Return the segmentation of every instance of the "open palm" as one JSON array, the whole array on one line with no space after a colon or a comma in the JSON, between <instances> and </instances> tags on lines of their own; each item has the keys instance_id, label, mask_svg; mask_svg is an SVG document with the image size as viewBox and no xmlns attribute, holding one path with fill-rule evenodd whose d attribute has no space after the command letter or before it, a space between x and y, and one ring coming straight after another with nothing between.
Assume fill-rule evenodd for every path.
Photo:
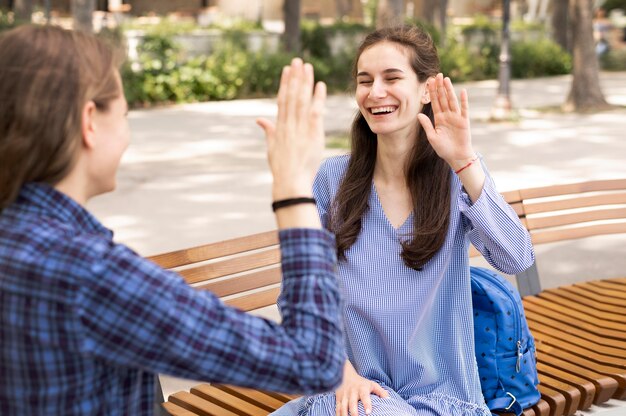
<instances>
[{"instance_id":1,"label":"open palm","mask_svg":"<svg viewBox=\"0 0 626 416\"><path fill-rule=\"evenodd\" d=\"M427 87L434 115L435 126L425 114L419 114L418 118L427 135L429 141L437 154L451 165L456 161L473 158L475 154L471 142L471 138L467 94L465 90L461 92L459 104L450 79L445 77L440 73L428 83Z\"/></svg>"}]
</instances>

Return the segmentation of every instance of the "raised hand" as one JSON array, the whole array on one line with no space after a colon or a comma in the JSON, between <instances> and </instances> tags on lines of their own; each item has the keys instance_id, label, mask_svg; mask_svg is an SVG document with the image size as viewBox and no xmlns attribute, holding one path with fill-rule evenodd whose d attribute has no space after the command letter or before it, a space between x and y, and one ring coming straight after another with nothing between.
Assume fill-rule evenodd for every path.
<instances>
[{"instance_id":1,"label":"raised hand","mask_svg":"<svg viewBox=\"0 0 626 416\"><path fill-rule=\"evenodd\" d=\"M272 193L274 200L297 197L308 196L312 194L312 182L322 158L325 140L323 122L323 113L326 95L326 85L318 81L314 91L314 72L311 64L304 64L300 58L294 58L290 66L283 67L278 95L278 113L276 125L267 119L258 119L257 123L264 129L267 139L269 164L274 180Z\"/></svg>"},{"instance_id":2,"label":"raised hand","mask_svg":"<svg viewBox=\"0 0 626 416\"><path fill-rule=\"evenodd\" d=\"M438 155L447 162L456 171L469 161L476 157L471 142L468 99L466 90L462 90L460 96L460 106L449 77L444 78L441 73L428 81L427 87L434 115L435 126L425 114L419 114L418 118L427 135L429 141Z\"/></svg>"}]
</instances>

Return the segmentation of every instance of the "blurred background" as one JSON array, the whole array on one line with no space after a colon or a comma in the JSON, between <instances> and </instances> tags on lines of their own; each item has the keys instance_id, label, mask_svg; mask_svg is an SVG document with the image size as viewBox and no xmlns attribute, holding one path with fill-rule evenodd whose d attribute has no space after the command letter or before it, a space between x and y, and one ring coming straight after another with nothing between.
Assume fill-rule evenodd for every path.
<instances>
[{"instance_id":1,"label":"blurred background","mask_svg":"<svg viewBox=\"0 0 626 416\"><path fill-rule=\"evenodd\" d=\"M334 93L351 90L350 70L355 49L363 36L373 28L403 22L412 22L427 28L439 47L443 71L456 82L499 78L502 90L493 117L507 117L507 83L509 78L526 78L573 73L579 67L587 79L594 79L598 70L626 70L626 0L347 0L0 0L0 30L25 22L49 23L95 32L117 45L128 56L123 71L126 94L131 107L146 107L163 104L271 96L276 90L279 70L292 56L299 55L314 63L318 78L325 81ZM583 86L588 91L573 91L567 102L570 109L584 110L607 104L592 90L597 89L597 83L586 81ZM590 59L598 58L599 66L589 65Z\"/></svg>"}]
</instances>

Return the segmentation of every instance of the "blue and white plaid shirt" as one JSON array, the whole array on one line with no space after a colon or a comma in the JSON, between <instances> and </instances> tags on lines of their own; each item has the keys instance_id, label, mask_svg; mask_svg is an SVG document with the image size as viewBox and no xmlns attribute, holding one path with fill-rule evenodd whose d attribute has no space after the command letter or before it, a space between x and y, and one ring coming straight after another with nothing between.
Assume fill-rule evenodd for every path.
<instances>
[{"instance_id":1,"label":"blue and white plaid shirt","mask_svg":"<svg viewBox=\"0 0 626 416\"><path fill-rule=\"evenodd\" d=\"M0 415L148 415L153 409L155 373L289 392L314 392L333 388L340 380L344 355L340 323L340 298L335 271L334 238L324 230L292 229L280 232L283 266L283 326L225 306L213 294L192 289L176 273L164 270L125 247L112 241L112 234L80 205L48 185L30 183L24 186L17 200L0 213Z\"/></svg>"}]
</instances>

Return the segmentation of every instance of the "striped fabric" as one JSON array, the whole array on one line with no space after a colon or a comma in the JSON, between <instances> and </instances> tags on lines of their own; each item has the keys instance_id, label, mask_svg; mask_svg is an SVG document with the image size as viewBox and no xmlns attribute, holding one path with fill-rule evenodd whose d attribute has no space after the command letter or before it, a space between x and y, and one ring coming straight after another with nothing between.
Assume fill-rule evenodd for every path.
<instances>
[{"instance_id":1,"label":"striped fabric","mask_svg":"<svg viewBox=\"0 0 626 416\"><path fill-rule=\"evenodd\" d=\"M470 285L468 247L470 241L479 249L492 266L505 273L517 273L531 265L534 257L530 237L514 212L496 191L492 179L488 176L480 199L472 205L457 176L453 175L450 225L444 246L425 266L422 271L416 271L405 266L400 257L401 249L400 241L412 231L412 217L396 230L388 221L372 184L368 210L364 215L361 232L356 242L346 253L347 261L339 263L339 276L345 298L344 323L348 358L361 376L378 382L392 393L390 399L383 400L373 395L373 415L447 415L490 415L482 397L474 351L472 308ZM328 211L347 166L349 156L330 158L322 165L314 185L314 192L322 220L327 225ZM333 392L298 400L277 411L276 415L297 415L335 416L335 398Z\"/></svg>"},{"instance_id":2,"label":"striped fabric","mask_svg":"<svg viewBox=\"0 0 626 416\"><path fill-rule=\"evenodd\" d=\"M81 206L63 194L44 184L29 184L24 186L17 201L1 212L0 223L0 415L125 415L140 416L153 414L154 373L275 390L321 392L339 383L344 358L340 322L340 296L335 271L334 238L325 230L293 229L280 231L284 288L281 298L285 312L285 321L280 325L226 306L213 294L192 289L178 274L163 269L112 240L112 234Z\"/></svg>"}]
</instances>

